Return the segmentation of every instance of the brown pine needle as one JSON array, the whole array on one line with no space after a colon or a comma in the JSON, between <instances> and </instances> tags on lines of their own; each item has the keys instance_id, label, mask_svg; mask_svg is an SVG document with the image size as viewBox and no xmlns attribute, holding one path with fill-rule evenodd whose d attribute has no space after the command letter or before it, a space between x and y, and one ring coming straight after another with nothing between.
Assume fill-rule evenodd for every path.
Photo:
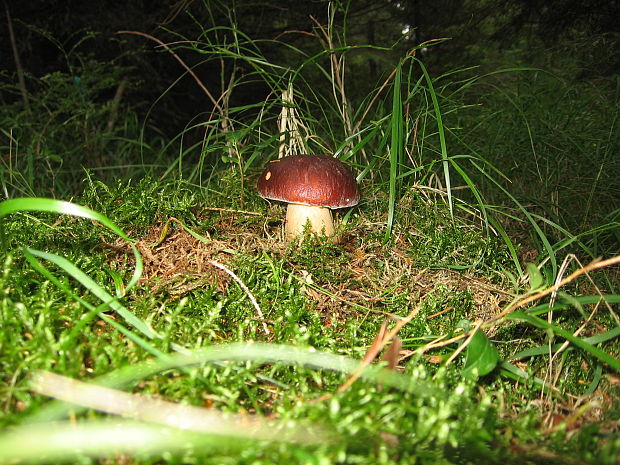
<instances>
[{"instance_id":1,"label":"brown pine needle","mask_svg":"<svg viewBox=\"0 0 620 465\"><path fill-rule=\"evenodd\" d=\"M620 263L620 255L604 260L595 259L587 265L578 269L559 282L541 291L526 297L512 305L508 305L503 311L485 323L488 324L494 322L513 311L539 299L555 292L581 275L586 274L592 271Z\"/></svg>"},{"instance_id":2,"label":"brown pine needle","mask_svg":"<svg viewBox=\"0 0 620 465\"><path fill-rule=\"evenodd\" d=\"M337 392L342 393L347 389L359 378L361 374L377 356L384 347L394 338L401 328L410 322L420 311L420 305L418 305L404 318L396 322L395 326L386 334L382 335L382 331L381 328L371 347L367 352L364 358L360 363L358 367L352 374L350 378L338 388ZM379 336L383 336L379 343L375 343L379 338Z\"/></svg>"},{"instance_id":3,"label":"brown pine needle","mask_svg":"<svg viewBox=\"0 0 620 465\"><path fill-rule=\"evenodd\" d=\"M481 325L481 328L487 328L513 311L526 305L542 298L557 291L580 276L601 268L615 265L620 263L620 254L611 258L605 260L595 259L587 265L578 269L559 282L541 291L518 300L513 304L508 306L501 312L488 320ZM422 353L434 348L445 347L468 336L464 333L443 341L434 341L418 350Z\"/></svg>"}]
</instances>

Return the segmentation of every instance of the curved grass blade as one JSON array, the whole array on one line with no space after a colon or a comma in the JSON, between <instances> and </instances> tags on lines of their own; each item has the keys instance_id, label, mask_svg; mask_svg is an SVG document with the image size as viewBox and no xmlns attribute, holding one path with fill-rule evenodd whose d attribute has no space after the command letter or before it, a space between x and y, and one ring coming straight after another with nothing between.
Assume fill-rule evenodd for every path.
<instances>
[{"instance_id":1,"label":"curved grass blade","mask_svg":"<svg viewBox=\"0 0 620 465\"><path fill-rule=\"evenodd\" d=\"M317 351L312 348L302 348L294 346L262 343L236 343L210 347L190 352L171 354L164 358L155 359L124 367L94 380L94 382L102 386L120 388L164 371L208 363L228 361L270 363L281 363L291 365L300 365L313 368L350 374L359 371L360 361L326 352ZM368 381L380 381L384 386L412 392L421 397L443 395L422 380L411 378L379 366L369 366L359 376ZM30 422L51 421L59 419L67 415L69 411L76 412L76 407L55 400L24 421Z\"/></svg>"},{"instance_id":2,"label":"curved grass blade","mask_svg":"<svg viewBox=\"0 0 620 465\"><path fill-rule=\"evenodd\" d=\"M40 273L60 289L69 295L89 311L88 315L78 321L63 344L62 349L66 350L71 342L75 339L82 329L91 321L92 317L97 315L137 345L143 348L152 354L158 357L168 356L156 348L151 344L103 313L109 308L109 300L95 307L74 293L45 267L42 263L37 260L35 256L30 254L28 251L24 251L25 256L33 268Z\"/></svg>"},{"instance_id":3,"label":"curved grass blade","mask_svg":"<svg viewBox=\"0 0 620 465\"><path fill-rule=\"evenodd\" d=\"M70 202L46 198L16 198L0 202L0 220L5 216L9 214L24 211L41 211L68 215L85 218L99 222L130 244L135 258L135 268L132 277L124 290L125 293L136 285L142 274L143 268L142 257L134 243L120 228L105 216L88 208ZM6 243L4 235L4 223L0 221L0 233L3 247L6 248Z\"/></svg>"},{"instance_id":4,"label":"curved grass blade","mask_svg":"<svg viewBox=\"0 0 620 465\"><path fill-rule=\"evenodd\" d=\"M502 375L518 381L521 380L529 380L545 389L550 389L550 386L543 380L537 377L531 375L512 364L507 361L500 361L498 366Z\"/></svg>"},{"instance_id":5,"label":"curved grass blade","mask_svg":"<svg viewBox=\"0 0 620 465\"><path fill-rule=\"evenodd\" d=\"M509 357L508 360L516 360L529 357L549 354L550 350L549 345L544 345L523 350ZM618 327L598 335L585 338L582 340L585 342L592 345L597 344L616 338L620 336L620 327ZM558 343L551 346L551 352L555 352L561 348L563 344L562 343ZM570 346L565 350L571 350Z\"/></svg>"},{"instance_id":6,"label":"curved grass blade","mask_svg":"<svg viewBox=\"0 0 620 465\"><path fill-rule=\"evenodd\" d=\"M552 276L557 276L558 268L556 254L547 236L543 231L531 213L505 188L493 177L488 175L485 171L484 168L474 161L472 161L472 165L477 169L512 201L527 219L530 224L543 244L546 253L549 258L552 268Z\"/></svg>"},{"instance_id":7,"label":"curved grass blade","mask_svg":"<svg viewBox=\"0 0 620 465\"><path fill-rule=\"evenodd\" d=\"M117 298L113 297L102 287L81 270L68 260L57 255L28 248L24 248L23 251L28 261L40 271L44 268L34 257L38 257L49 261L55 264L100 299L103 303L111 308L129 324L149 338L153 338L157 337L157 333L152 329L142 320L137 317L118 302ZM50 278L51 273L46 273L46 277Z\"/></svg>"},{"instance_id":8,"label":"curved grass blade","mask_svg":"<svg viewBox=\"0 0 620 465\"><path fill-rule=\"evenodd\" d=\"M30 382L31 388L37 393L65 401L76 405L127 418L165 426L222 436L239 437L237 438L312 444L319 444L333 441L336 437L334 431L327 432L324 427L316 423L284 421L264 418L256 414L225 413L215 408L205 408L168 401L155 397L122 391L85 382L46 371L36 371Z\"/></svg>"},{"instance_id":9,"label":"curved grass blade","mask_svg":"<svg viewBox=\"0 0 620 465\"><path fill-rule=\"evenodd\" d=\"M452 195L450 171L450 160L447 153L447 147L441 111L436 93L434 87L433 82L424 64L419 59L412 57L419 65L424 75L433 104L434 112L437 123L438 134L439 136L443 167L446 192L451 218L454 218L453 200Z\"/></svg>"}]
</instances>

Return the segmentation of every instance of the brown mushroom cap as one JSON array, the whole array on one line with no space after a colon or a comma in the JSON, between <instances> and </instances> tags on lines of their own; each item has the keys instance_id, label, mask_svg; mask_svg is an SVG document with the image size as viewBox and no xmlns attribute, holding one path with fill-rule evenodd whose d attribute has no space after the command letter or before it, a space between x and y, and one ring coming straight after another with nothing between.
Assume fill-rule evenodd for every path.
<instances>
[{"instance_id":1,"label":"brown mushroom cap","mask_svg":"<svg viewBox=\"0 0 620 465\"><path fill-rule=\"evenodd\" d=\"M260 176L257 185L258 194L263 198L304 205L319 206L335 209L353 206L359 202L360 192L354 177L346 165L333 157L325 155L298 155L287 157L271 162Z\"/></svg>"}]
</instances>

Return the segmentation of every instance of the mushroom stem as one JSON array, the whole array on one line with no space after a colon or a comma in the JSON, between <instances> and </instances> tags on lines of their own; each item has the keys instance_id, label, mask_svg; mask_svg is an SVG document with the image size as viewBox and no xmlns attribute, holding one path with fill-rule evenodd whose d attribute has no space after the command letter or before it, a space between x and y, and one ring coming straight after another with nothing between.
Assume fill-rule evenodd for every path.
<instances>
[{"instance_id":1,"label":"mushroom stem","mask_svg":"<svg viewBox=\"0 0 620 465\"><path fill-rule=\"evenodd\" d=\"M333 235L334 229L331 212L329 208L318 206L313 206L289 203L287 208L286 225L285 227L287 239L292 239L302 233L307 222L310 221L310 232L321 233L328 237Z\"/></svg>"}]
</instances>

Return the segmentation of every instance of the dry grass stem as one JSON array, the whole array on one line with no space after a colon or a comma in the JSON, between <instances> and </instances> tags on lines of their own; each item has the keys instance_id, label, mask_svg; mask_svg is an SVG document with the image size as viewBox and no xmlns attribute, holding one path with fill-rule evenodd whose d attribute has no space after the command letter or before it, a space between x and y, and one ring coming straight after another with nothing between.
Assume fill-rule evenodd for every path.
<instances>
[{"instance_id":1,"label":"dry grass stem","mask_svg":"<svg viewBox=\"0 0 620 465\"><path fill-rule=\"evenodd\" d=\"M548 288L519 300L513 304L508 306L500 313L485 323L485 324L489 324L498 320L515 310L540 299L555 292L581 275L587 274L595 270L618 264L620 263L620 255L604 260L596 259L584 267L578 269L559 282Z\"/></svg>"},{"instance_id":2,"label":"dry grass stem","mask_svg":"<svg viewBox=\"0 0 620 465\"><path fill-rule=\"evenodd\" d=\"M224 413L213 408L204 408L176 403L87 383L45 371L37 371L32 378L31 387L38 393L68 402L112 414L134 419L181 429L228 436L269 440L279 440L303 443L322 443L328 439L321 429L307 424L296 426L289 421L284 422L271 419L267 420L256 415Z\"/></svg>"},{"instance_id":3,"label":"dry grass stem","mask_svg":"<svg viewBox=\"0 0 620 465\"><path fill-rule=\"evenodd\" d=\"M221 263L212 260L208 260L210 264L224 271L231 276L244 291L245 292L255 308L261 320L262 324L265 334L269 335L269 332L264 316L260 307L256 299L249 289L237 275Z\"/></svg>"},{"instance_id":4,"label":"dry grass stem","mask_svg":"<svg viewBox=\"0 0 620 465\"><path fill-rule=\"evenodd\" d=\"M121 30L116 32L116 34L129 34L141 36L149 39L157 43L169 52L181 65L194 80L219 112L224 113L218 102L190 67L165 43L159 39L149 34L137 31Z\"/></svg>"},{"instance_id":5,"label":"dry grass stem","mask_svg":"<svg viewBox=\"0 0 620 465\"><path fill-rule=\"evenodd\" d=\"M307 136L308 130L298 116L294 101L294 90L292 82L289 82L287 89L282 91L282 108L278 117L279 137L278 158L283 158L287 156L302 154L307 154L308 150L300 129L303 129Z\"/></svg>"},{"instance_id":6,"label":"dry grass stem","mask_svg":"<svg viewBox=\"0 0 620 465\"><path fill-rule=\"evenodd\" d=\"M418 306L403 319L396 322L394 326L389 332L385 333L385 329L381 330L375 340L358 367L353 373L349 379L338 388L337 392L341 393L348 389L360 376L363 371L368 367L386 345L394 338L401 328L410 322L420 311L420 306Z\"/></svg>"},{"instance_id":7,"label":"dry grass stem","mask_svg":"<svg viewBox=\"0 0 620 465\"><path fill-rule=\"evenodd\" d=\"M468 336L464 343L459 346L450 356L446 361L445 364L446 365L450 364L469 344L475 335L482 325L482 321L480 321L475 324L474 328L470 331Z\"/></svg>"}]
</instances>

